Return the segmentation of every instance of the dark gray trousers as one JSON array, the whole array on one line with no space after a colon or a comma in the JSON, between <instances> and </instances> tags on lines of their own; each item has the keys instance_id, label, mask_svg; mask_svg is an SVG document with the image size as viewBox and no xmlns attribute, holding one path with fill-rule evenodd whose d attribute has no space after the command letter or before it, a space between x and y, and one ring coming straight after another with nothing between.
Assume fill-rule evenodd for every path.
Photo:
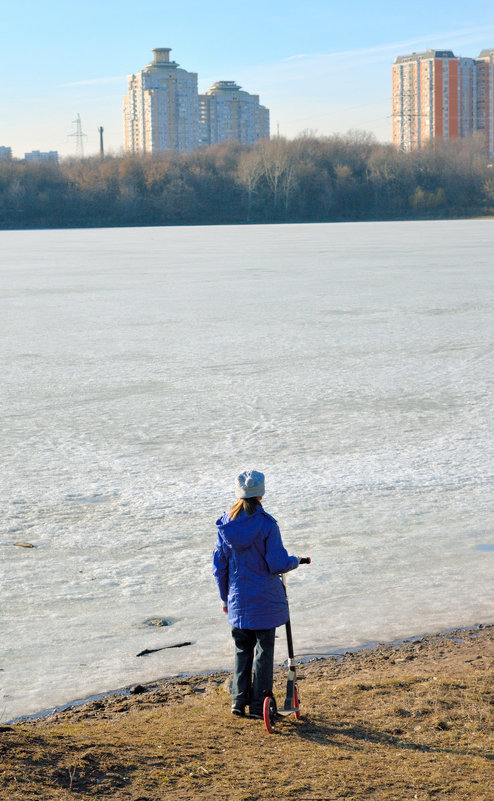
<instances>
[{"instance_id":1,"label":"dark gray trousers","mask_svg":"<svg viewBox=\"0 0 494 801\"><path fill-rule=\"evenodd\" d=\"M232 634L235 644L235 662L232 686L232 706L241 709L248 705L251 713L262 714L265 692L272 692L275 634L275 628L262 630L240 629L232 626Z\"/></svg>"}]
</instances>

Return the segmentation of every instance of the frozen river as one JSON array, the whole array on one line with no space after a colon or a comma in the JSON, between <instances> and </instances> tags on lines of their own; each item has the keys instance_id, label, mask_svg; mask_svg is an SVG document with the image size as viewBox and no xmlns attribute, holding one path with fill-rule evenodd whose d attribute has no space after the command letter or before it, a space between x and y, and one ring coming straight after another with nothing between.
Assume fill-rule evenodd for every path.
<instances>
[{"instance_id":1,"label":"frozen river","mask_svg":"<svg viewBox=\"0 0 494 801\"><path fill-rule=\"evenodd\" d=\"M288 576L296 652L310 654L494 620L493 374L494 220L468 221L0 232L1 391L0 558L1 562L0 673L0 719L6 720L106 690L177 673L229 667L233 661L231 639L210 570L215 518L233 502L234 477L249 466L266 472L265 508L277 517L288 552L312 556L313 564ZM192 645L137 657L138 652L190 641ZM154 616L172 621L166 629L144 625ZM284 637L281 631L275 660L285 659ZM31 542L33 549L14 547L15 542Z\"/></svg>"}]
</instances>

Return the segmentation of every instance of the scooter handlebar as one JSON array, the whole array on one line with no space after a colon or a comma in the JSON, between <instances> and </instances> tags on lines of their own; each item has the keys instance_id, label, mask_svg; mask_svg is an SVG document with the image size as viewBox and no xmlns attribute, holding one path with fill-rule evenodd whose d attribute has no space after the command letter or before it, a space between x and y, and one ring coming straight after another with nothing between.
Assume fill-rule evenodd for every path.
<instances>
[{"instance_id":1,"label":"scooter handlebar","mask_svg":"<svg viewBox=\"0 0 494 801\"><path fill-rule=\"evenodd\" d=\"M311 558L309 557L301 557L299 560L299 564L310 564L311 562Z\"/></svg>"}]
</instances>

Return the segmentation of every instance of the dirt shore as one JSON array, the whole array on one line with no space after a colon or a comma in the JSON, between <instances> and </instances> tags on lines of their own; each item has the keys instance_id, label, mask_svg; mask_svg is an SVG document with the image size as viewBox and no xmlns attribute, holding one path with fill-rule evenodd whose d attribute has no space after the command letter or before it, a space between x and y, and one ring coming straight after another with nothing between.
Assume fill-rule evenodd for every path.
<instances>
[{"instance_id":1,"label":"dirt shore","mask_svg":"<svg viewBox=\"0 0 494 801\"><path fill-rule=\"evenodd\" d=\"M278 723L274 735L267 734L262 721L231 717L230 700L225 688L230 674L220 673L162 681L145 686L139 695L113 695L39 719L0 727L0 801L63 801L89 798L141 801L204 799L217 801L260 801L266 799L309 801L431 801L494 801L494 625L488 625L350 653L339 659L317 659L298 667L302 718L296 722L293 716ZM277 670L275 692L281 701L286 670Z\"/></svg>"}]
</instances>

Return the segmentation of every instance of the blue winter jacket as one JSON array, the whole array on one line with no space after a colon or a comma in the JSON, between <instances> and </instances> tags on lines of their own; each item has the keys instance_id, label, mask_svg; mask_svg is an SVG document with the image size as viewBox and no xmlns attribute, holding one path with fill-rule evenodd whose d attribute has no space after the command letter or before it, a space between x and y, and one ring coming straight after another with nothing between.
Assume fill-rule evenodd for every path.
<instances>
[{"instance_id":1,"label":"blue winter jacket","mask_svg":"<svg viewBox=\"0 0 494 801\"><path fill-rule=\"evenodd\" d=\"M228 608L228 621L234 627L244 629L267 629L282 625L288 621L288 605L280 575L299 566L297 557L289 556L282 543L277 521L261 508L249 516L244 511L232 521L226 512L217 522L217 539L213 557L213 573L217 582L221 599Z\"/></svg>"}]
</instances>

